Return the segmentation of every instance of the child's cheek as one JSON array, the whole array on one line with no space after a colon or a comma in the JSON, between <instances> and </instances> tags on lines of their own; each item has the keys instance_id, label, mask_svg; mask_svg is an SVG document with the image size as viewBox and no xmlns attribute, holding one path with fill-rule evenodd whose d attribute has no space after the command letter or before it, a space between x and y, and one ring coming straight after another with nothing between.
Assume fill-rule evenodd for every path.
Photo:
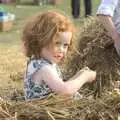
<instances>
[{"instance_id":1,"label":"child's cheek","mask_svg":"<svg viewBox=\"0 0 120 120\"><path fill-rule=\"evenodd\" d=\"M68 46L65 51L65 54L67 54L68 50Z\"/></svg>"},{"instance_id":2,"label":"child's cheek","mask_svg":"<svg viewBox=\"0 0 120 120\"><path fill-rule=\"evenodd\" d=\"M60 47L58 46L54 46L54 51L58 52L60 49Z\"/></svg>"}]
</instances>

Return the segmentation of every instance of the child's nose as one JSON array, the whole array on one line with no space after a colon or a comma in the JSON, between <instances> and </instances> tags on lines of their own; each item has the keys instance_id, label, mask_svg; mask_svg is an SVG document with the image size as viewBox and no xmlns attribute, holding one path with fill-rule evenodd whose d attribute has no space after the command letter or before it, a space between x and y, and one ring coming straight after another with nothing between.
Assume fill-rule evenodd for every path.
<instances>
[{"instance_id":1,"label":"child's nose","mask_svg":"<svg viewBox=\"0 0 120 120\"><path fill-rule=\"evenodd\" d=\"M60 52L64 52L64 46L62 44L59 49L60 49Z\"/></svg>"}]
</instances>

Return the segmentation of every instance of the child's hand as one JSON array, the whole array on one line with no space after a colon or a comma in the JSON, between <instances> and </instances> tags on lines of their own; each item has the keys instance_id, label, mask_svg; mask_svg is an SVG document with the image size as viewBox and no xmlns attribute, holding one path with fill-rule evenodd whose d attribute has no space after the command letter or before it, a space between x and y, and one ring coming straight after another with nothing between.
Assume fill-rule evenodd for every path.
<instances>
[{"instance_id":1,"label":"child's hand","mask_svg":"<svg viewBox=\"0 0 120 120\"><path fill-rule=\"evenodd\" d=\"M96 78L96 71L93 71L89 69L90 70L85 70L83 74L85 77L87 82L91 82L95 80Z\"/></svg>"},{"instance_id":2,"label":"child's hand","mask_svg":"<svg viewBox=\"0 0 120 120\"><path fill-rule=\"evenodd\" d=\"M85 67L81 69L74 75L74 78L76 78L80 76L85 70L91 70L87 67Z\"/></svg>"},{"instance_id":3,"label":"child's hand","mask_svg":"<svg viewBox=\"0 0 120 120\"><path fill-rule=\"evenodd\" d=\"M96 76L96 72L91 70L87 67L85 67L83 68L75 74L73 78L76 79L74 78L81 78L81 76L84 81L85 82L91 82L95 80ZM80 80L81 80L82 79L80 79Z\"/></svg>"},{"instance_id":4,"label":"child's hand","mask_svg":"<svg viewBox=\"0 0 120 120\"><path fill-rule=\"evenodd\" d=\"M87 82L91 82L95 80L96 76L96 71L91 70L87 67L84 68L79 71L80 75L79 73L80 77L82 74L84 76L84 80ZM77 74L78 74L78 73L77 72Z\"/></svg>"}]
</instances>

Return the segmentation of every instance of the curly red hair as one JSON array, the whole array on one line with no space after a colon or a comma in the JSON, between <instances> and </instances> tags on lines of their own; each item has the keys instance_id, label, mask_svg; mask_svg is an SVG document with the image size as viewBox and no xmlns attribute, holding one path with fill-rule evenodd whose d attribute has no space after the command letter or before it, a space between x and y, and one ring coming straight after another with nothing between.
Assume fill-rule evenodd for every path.
<instances>
[{"instance_id":1,"label":"curly red hair","mask_svg":"<svg viewBox=\"0 0 120 120\"><path fill-rule=\"evenodd\" d=\"M75 36L75 28L70 19L65 16L65 15L58 12L51 11L47 11L45 12L39 13L35 16L31 17L27 22L25 26L23 31L22 38L24 44L26 56L29 57L33 56L34 55L36 57L40 57L40 53L42 48L51 43L55 36L59 32L72 32L72 38L70 46L70 48L72 48L74 41L73 43Z\"/></svg>"}]
</instances>

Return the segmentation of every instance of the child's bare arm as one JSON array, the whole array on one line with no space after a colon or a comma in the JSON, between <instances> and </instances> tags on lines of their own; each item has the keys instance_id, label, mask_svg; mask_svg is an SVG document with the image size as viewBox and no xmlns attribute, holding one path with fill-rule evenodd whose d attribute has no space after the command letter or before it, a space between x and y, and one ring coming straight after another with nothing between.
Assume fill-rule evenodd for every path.
<instances>
[{"instance_id":1,"label":"child's bare arm","mask_svg":"<svg viewBox=\"0 0 120 120\"><path fill-rule=\"evenodd\" d=\"M75 76L73 76L70 80L72 81L68 81L67 84L72 85L74 84L75 85L71 87L71 90L74 91L79 90L85 83L94 81L96 77L96 72L89 69L83 69L82 73L81 70L77 72Z\"/></svg>"},{"instance_id":2,"label":"child's bare arm","mask_svg":"<svg viewBox=\"0 0 120 120\"><path fill-rule=\"evenodd\" d=\"M61 93L70 94L74 93L75 92L80 89L83 85L84 84L87 82L91 82L91 81L95 80L96 74L96 72L89 70L84 71L83 73L79 75L79 73L73 80L72 78L66 82L63 81L58 75L54 69L53 69L49 66L44 67L43 69L39 70L37 74L36 74L38 78L40 74L41 76L42 74L42 78L45 82L53 91Z\"/></svg>"}]
</instances>

